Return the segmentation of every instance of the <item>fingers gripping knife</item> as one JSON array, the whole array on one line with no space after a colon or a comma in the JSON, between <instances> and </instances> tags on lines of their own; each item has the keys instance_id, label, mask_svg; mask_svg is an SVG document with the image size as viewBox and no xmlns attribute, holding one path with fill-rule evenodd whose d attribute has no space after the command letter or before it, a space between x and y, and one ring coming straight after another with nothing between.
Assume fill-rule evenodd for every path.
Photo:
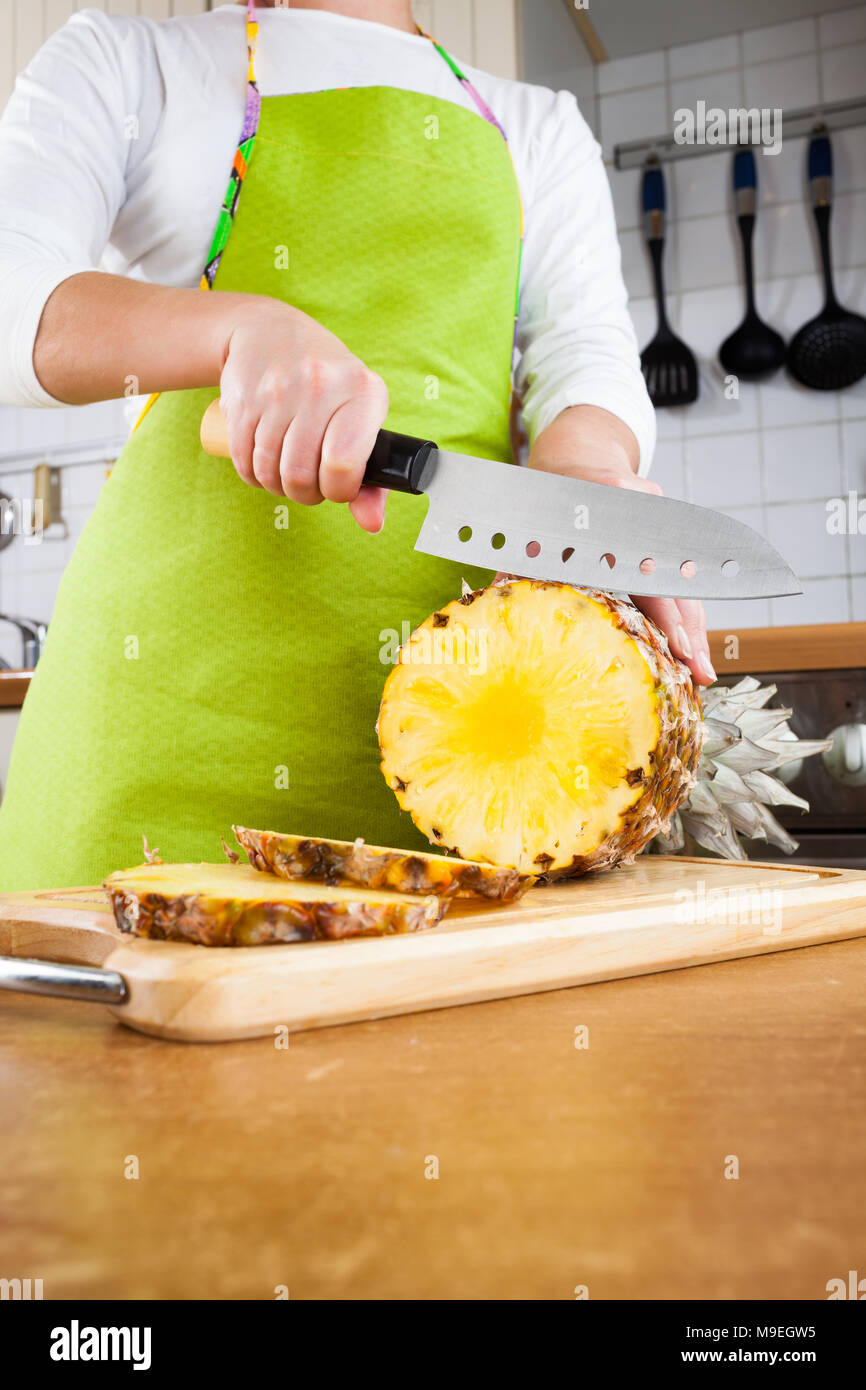
<instances>
[{"instance_id":1,"label":"fingers gripping knife","mask_svg":"<svg viewBox=\"0 0 866 1390\"><path fill-rule=\"evenodd\" d=\"M723 513L680 501L440 450L432 442L381 430L363 475L365 483L429 498L429 507L414 548L432 555L533 578L567 582L632 595L684 598L759 598L801 593L798 580L778 552L756 531ZM202 417L201 438L206 453L230 457L224 418L216 400Z\"/></svg>"}]
</instances>

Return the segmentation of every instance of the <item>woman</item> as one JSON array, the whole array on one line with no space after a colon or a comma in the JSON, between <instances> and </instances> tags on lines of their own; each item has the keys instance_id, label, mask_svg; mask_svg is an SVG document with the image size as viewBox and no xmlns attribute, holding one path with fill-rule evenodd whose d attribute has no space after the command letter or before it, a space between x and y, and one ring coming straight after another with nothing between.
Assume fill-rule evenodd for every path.
<instances>
[{"instance_id":1,"label":"woman","mask_svg":"<svg viewBox=\"0 0 866 1390\"><path fill-rule=\"evenodd\" d=\"M0 177L7 194L0 227L0 283L10 335L0 347L0 393L7 402L46 406L157 392L115 467L65 574L47 644L23 713L0 819L0 887L10 889L86 883L139 858L142 832L174 859L213 858L231 822L410 846L422 844L379 774L374 724L383 679L383 634L415 623L459 590L464 567L413 552L425 503L403 495L386 496L361 484L365 459L382 424L467 454L509 460L509 400L523 205L525 228L517 323L517 386L532 441L530 467L645 489L655 430L626 310L612 210L599 152L571 97L463 70L413 24L408 0L310 0L290 6L224 5L206 14L163 22L80 13L46 44L20 80L0 130ZM701 682L713 678L700 606L655 599L646 605ZM203 454L197 436L204 407L221 395L234 467Z\"/></svg>"}]
</instances>

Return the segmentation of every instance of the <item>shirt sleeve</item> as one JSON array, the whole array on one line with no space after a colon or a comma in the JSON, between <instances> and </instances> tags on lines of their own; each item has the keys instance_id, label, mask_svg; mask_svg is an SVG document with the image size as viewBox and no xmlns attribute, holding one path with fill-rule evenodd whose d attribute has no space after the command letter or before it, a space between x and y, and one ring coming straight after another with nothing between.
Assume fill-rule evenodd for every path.
<instances>
[{"instance_id":1,"label":"shirt sleeve","mask_svg":"<svg viewBox=\"0 0 866 1390\"><path fill-rule=\"evenodd\" d=\"M514 381L523 402L523 413L531 443L566 407L587 404L607 409L629 426L639 443L641 475L649 469L655 442L655 416L641 373L636 339L628 311L611 195L599 147L570 93L559 92L541 123L531 149L536 178L525 214L522 280L519 304L517 346L520 354Z\"/></svg>"},{"instance_id":2,"label":"shirt sleeve","mask_svg":"<svg viewBox=\"0 0 866 1390\"><path fill-rule=\"evenodd\" d=\"M7 330L0 336L0 402L18 406L62 406L41 386L33 366L33 348L44 305L58 285L72 275L98 268L124 197L129 168L144 156L149 132L143 128L142 91L144 76L151 83L150 103L159 101L159 73L144 74L142 44L147 35L139 22L107 17L97 10L80 11L44 44L18 79L0 124L0 186L7 192L0 204L0 315Z\"/></svg>"}]
</instances>

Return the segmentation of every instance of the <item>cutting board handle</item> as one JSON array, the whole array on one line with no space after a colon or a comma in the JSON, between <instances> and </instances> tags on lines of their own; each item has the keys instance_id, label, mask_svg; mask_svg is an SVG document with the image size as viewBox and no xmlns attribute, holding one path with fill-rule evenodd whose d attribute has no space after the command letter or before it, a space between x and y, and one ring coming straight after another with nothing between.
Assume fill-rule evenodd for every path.
<instances>
[{"instance_id":1,"label":"cutting board handle","mask_svg":"<svg viewBox=\"0 0 866 1390\"><path fill-rule=\"evenodd\" d=\"M119 973L98 967L80 966L35 959L28 959L0 956L0 989L61 997L86 1002L117 1004L124 1002L128 992L125 980Z\"/></svg>"},{"instance_id":2,"label":"cutting board handle","mask_svg":"<svg viewBox=\"0 0 866 1390\"><path fill-rule=\"evenodd\" d=\"M423 471L431 453L437 446L431 441L387 430L380 430L366 466L364 480L365 484L414 495L420 494ZM208 454L225 458L231 457L227 428L220 401L216 398L207 408L201 421L200 436L202 447Z\"/></svg>"}]
</instances>

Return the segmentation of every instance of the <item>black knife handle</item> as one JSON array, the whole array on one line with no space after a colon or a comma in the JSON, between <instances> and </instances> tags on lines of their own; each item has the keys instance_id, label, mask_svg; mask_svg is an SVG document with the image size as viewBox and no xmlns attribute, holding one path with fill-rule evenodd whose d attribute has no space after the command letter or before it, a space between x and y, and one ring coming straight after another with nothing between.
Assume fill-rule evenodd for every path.
<instances>
[{"instance_id":1,"label":"black knife handle","mask_svg":"<svg viewBox=\"0 0 866 1390\"><path fill-rule=\"evenodd\" d=\"M431 453L437 446L431 441L381 429L365 469L364 483L400 492L417 495L422 491L419 485L425 465Z\"/></svg>"}]
</instances>

